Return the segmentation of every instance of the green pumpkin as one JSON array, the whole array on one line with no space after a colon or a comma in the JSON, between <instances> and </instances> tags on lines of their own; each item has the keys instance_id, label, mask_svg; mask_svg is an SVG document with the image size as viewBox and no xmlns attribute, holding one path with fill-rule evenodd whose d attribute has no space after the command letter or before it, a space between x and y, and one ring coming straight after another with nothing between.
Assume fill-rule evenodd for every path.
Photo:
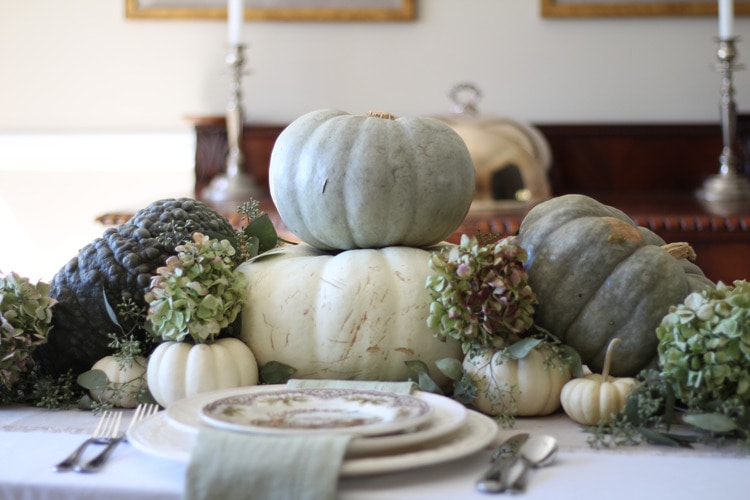
<instances>
[{"instance_id":1,"label":"green pumpkin","mask_svg":"<svg viewBox=\"0 0 750 500\"><path fill-rule=\"evenodd\" d=\"M355 115L331 109L311 112L298 118L283 131L274 145L269 165L269 183L272 199L284 224L301 240L315 247L328 250L342 250L396 246L426 247L442 241L458 228L470 208L475 184L474 166L467 147L459 135L447 124L431 118L396 118L386 112Z\"/></svg>"},{"instance_id":2,"label":"green pumpkin","mask_svg":"<svg viewBox=\"0 0 750 500\"><path fill-rule=\"evenodd\" d=\"M671 306L682 302L687 295L713 285L696 265L683 258L677 258L661 247L666 243L649 229L637 226L624 212L582 195L566 195L551 199L534 207L523 220L519 232L519 242L528 252L527 269L530 285L539 298L535 319L538 324L578 351L584 363L596 372L602 371L608 344L615 337L621 338L618 357L611 362L610 373L615 376L635 376L641 369L656 365L658 340L654 332Z\"/></svg>"}]
</instances>

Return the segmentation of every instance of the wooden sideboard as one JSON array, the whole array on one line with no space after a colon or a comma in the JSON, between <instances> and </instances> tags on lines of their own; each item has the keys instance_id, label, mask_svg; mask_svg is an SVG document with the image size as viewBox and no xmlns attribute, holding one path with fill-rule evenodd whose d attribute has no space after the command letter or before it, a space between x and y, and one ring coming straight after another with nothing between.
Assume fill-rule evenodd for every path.
<instances>
[{"instance_id":1,"label":"wooden sideboard","mask_svg":"<svg viewBox=\"0 0 750 500\"><path fill-rule=\"evenodd\" d=\"M550 125L536 124L549 141L554 162L548 175L554 196L570 193L586 194L626 212L640 225L650 228L668 242L687 241L693 246L698 256L697 263L712 280L728 282L738 279L750 279L750 203L731 206L708 206L698 201L694 194L705 178L718 172L718 156L722 148L719 124L649 124L637 125L595 124ZM197 198L213 177L223 171L227 145L224 120L219 117L207 117L193 120L196 134L195 189ZM268 165L274 142L284 126L249 124L244 127L243 150L246 157L246 169L268 193ZM450 239L455 242L461 233L474 234L478 231L507 235L516 233L528 207L503 205L496 209L471 210L462 225ZM737 122L742 153L750 143L749 119L743 114ZM277 224L283 226L267 197L262 203Z\"/></svg>"}]
</instances>

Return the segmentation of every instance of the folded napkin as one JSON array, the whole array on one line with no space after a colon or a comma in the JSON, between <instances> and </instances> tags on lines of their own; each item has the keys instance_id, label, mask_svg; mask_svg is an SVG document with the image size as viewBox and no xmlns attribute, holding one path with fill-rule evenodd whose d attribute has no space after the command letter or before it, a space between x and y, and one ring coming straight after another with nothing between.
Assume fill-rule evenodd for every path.
<instances>
[{"instance_id":1,"label":"folded napkin","mask_svg":"<svg viewBox=\"0 0 750 500\"><path fill-rule=\"evenodd\" d=\"M351 435L297 435L293 436L255 435L203 428L199 433L188 468L186 489L183 498L187 500L244 500L248 499L259 500L316 500L335 499L340 468Z\"/></svg>"},{"instance_id":2,"label":"folded napkin","mask_svg":"<svg viewBox=\"0 0 750 500\"><path fill-rule=\"evenodd\" d=\"M247 434L203 427L199 432L188 466L183 500L244 500L250 498L254 500L327 500L336 498L339 473L347 447L352 436L346 434L276 435ZM292 379L287 384L287 389L320 388L338 388L381 391L408 394L417 387L413 382L392 382L337 380L310 380Z\"/></svg>"},{"instance_id":3,"label":"folded napkin","mask_svg":"<svg viewBox=\"0 0 750 500\"><path fill-rule=\"evenodd\" d=\"M287 383L287 389L320 388L331 388L361 390L369 390L402 394L410 394L417 389L417 385L413 382L409 381L398 382L380 381L339 380L324 380L290 379Z\"/></svg>"}]
</instances>

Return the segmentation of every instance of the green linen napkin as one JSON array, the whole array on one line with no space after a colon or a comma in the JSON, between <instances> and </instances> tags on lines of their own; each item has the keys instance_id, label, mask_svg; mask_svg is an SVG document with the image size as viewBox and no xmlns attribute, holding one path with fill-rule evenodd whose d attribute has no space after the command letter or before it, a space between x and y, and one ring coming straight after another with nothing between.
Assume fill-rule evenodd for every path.
<instances>
[{"instance_id":1,"label":"green linen napkin","mask_svg":"<svg viewBox=\"0 0 750 500\"><path fill-rule=\"evenodd\" d=\"M310 435L266 435L246 434L210 428L201 428L188 466L183 500L284 500L320 500L335 499L337 490L339 473L347 447L352 436L344 434ZM289 389L320 388L336 388L390 392L408 395L418 387L412 382L396 382L341 380L313 380L291 379L285 387Z\"/></svg>"},{"instance_id":2,"label":"green linen napkin","mask_svg":"<svg viewBox=\"0 0 750 500\"><path fill-rule=\"evenodd\" d=\"M336 496L339 472L343 458L351 436L346 434L281 436L277 435L253 435L208 428L201 428L187 470L184 500L293 500L333 500Z\"/></svg>"},{"instance_id":3,"label":"green linen napkin","mask_svg":"<svg viewBox=\"0 0 750 500\"><path fill-rule=\"evenodd\" d=\"M286 385L287 389L320 388L332 388L362 390L370 390L403 394L410 394L417 389L417 385L413 382L409 381L378 381L342 380L324 379L320 380L306 379L290 379Z\"/></svg>"}]
</instances>

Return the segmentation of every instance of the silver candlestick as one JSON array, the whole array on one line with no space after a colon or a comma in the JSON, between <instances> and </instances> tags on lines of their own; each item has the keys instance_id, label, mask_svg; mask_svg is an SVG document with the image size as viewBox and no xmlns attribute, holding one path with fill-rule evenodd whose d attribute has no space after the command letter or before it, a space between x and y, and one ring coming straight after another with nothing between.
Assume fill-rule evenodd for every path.
<instances>
[{"instance_id":1,"label":"silver candlestick","mask_svg":"<svg viewBox=\"0 0 750 500\"><path fill-rule=\"evenodd\" d=\"M261 196L261 190L253 178L244 172L245 158L241 148L244 123L244 113L242 103L242 93L241 82L245 60L244 55L245 46L240 43L231 47L225 60L231 71L231 91L226 113L226 122L228 145L228 152L226 160L226 172L214 177L203 193L204 198L218 204L224 204L233 203L237 205L252 198L258 200Z\"/></svg>"},{"instance_id":2,"label":"silver candlestick","mask_svg":"<svg viewBox=\"0 0 750 500\"><path fill-rule=\"evenodd\" d=\"M736 107L734 99L733 71L743 69L742 65L737 65L734 61L737 55L736 43L739 39L734 37L723 39L717 39L718 45L717 53L719 61L716 68L722 75L720 111L723 145L722 153L719 158L720 168L719 173L708 178L697 193L699 198L708 202L723 203L734 203L750 201L750 180L738 171L740 164L739 159L735 151L736 141Z\"/></svg>"}]
</instances>

